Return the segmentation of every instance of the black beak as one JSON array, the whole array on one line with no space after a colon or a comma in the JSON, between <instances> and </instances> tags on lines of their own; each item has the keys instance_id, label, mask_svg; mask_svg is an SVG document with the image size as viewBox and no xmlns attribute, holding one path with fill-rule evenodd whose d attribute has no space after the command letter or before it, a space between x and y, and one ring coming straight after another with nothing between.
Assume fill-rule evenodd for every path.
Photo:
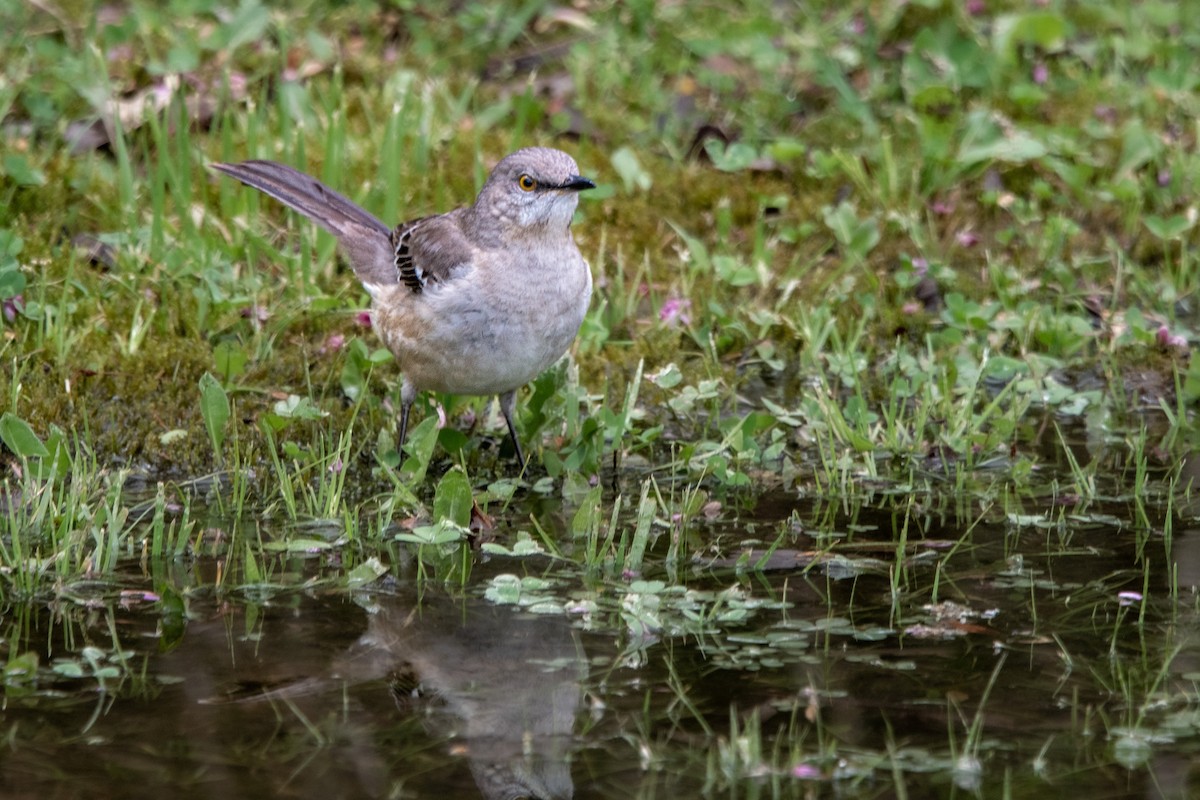
<instances>
[{"instance_id":1,"label":"black beak","mask_svg":"<svg viewBox=\"0 0 1200 800\"><path fill-rule=\"evenodd\" d=\"M557 188L573 191L581 191L595 188L596 184L590 179L580 176L572 176L564 183Z\"/></svg>"}]
</instances>

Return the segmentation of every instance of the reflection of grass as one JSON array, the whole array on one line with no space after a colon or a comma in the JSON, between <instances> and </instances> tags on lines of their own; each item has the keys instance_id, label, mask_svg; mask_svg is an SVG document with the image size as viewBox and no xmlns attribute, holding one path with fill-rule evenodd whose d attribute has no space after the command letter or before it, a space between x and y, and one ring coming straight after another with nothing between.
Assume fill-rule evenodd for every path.
<instances>
[{"instance_id":1,"label":"reflection of grass","mask_svg":"<svg viewBox=\"0 0 1200 800\"><path fill-rule=\"evenodd\" d=\"M966 740L959 745L952 722L949 726L949 743L951 757L954 763L953 776L955 784L964 790L977 791L981 787L983 766L981 756L986 719L985 709L1006 660L1006 655L1002 654L997 660L990 678L979 699L979 703L970 721L966 726ZM960 717L962 710L955 708Z\"/></svg>"},{"instance_id":2,"label":"reflection of grass","mask_svg":"<svg viewBox=\"0 0 1200 800\"><path fill-rule=\"evenodd\" d=\"M1157 655L1158 661L1147 659L1130 660L1114 659L1107 665L1098 665L1093 668L1095 680L1113 694L1115 701L1112 713L1101 711L1101 720L1106 729L1115 761L1129 769L1143 767L1155 755L1155 748L1183 739L1192 739L1200 734L1200 694L1192 680L1177 681L1172 668L1183 647Z\"/></svg>"}]
</instances>

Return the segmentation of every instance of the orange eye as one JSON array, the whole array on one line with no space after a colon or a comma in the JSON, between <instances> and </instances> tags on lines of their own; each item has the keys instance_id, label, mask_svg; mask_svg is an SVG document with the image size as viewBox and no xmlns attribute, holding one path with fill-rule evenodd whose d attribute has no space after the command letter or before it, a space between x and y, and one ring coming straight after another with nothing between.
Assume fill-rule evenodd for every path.
<instances>
[{"instance_id":1,"label":"orange eye","mask_svg":"<svg viewBox=\"0 0 1200 800\"><path fill-rule=\"evenodd\" d=\"M518 185L522 190L527 192L532 191L537 188L537 181L528 174L522 174L518 179Z\"/></svg>"}]
</instances>

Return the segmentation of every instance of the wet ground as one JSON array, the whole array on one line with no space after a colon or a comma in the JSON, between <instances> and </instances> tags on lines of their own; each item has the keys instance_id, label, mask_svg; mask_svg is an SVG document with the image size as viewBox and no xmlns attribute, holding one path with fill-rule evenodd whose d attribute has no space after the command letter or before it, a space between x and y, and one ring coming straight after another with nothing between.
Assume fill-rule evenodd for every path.
<instances>
[{"instance_id":1,"label":"wet ground","mask_svg":"<svg viewBox=\"0 0 1200 800\"><path fill-rule=\"evenodd\" d=\"M852 502L791 491L729 496L715 519L688 522L692 553L672 569L663 560L668 534L653 543L643 574L606 579L567 561L479 555L466 586L421 580L412 553L380 580L353 591L331 584L330 552L282 557L266 579L239 588L214 559L129 564L122 584L71 585L52 606L9 606L0 777L4 797L638 798L711 797L1200 797L1200 644L1195 587L1200 584L1200 532L1185 497L1164 517L1161 498L1134 498L1115 477L1087 501L1062 489L1010 497L1001 486L985 496L887 485ZM1064 451L1042 453L1044 485L1065 487ZM497 542L527 518L530 508L517 501L496 523ZM546 525L568 516L539 510Z\"/></svg>"}]
</instances>

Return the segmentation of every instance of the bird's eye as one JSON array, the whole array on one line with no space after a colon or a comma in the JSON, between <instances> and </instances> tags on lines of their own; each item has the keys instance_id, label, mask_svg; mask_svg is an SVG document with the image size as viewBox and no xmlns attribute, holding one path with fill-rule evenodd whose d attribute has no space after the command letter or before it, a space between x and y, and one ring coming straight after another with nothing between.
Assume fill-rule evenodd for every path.
<instances>
[{"instance_id":1,"label":"bird's eye","mask_svg":"<svg viewBox=\"0 0 1200 800\"><path fill-rule=\"evenodd\" d=\"M537 181L528 174L522 174L518 179L518 185L523 191L530 192L537 188Z\"/></svg>"}]
</instances>

